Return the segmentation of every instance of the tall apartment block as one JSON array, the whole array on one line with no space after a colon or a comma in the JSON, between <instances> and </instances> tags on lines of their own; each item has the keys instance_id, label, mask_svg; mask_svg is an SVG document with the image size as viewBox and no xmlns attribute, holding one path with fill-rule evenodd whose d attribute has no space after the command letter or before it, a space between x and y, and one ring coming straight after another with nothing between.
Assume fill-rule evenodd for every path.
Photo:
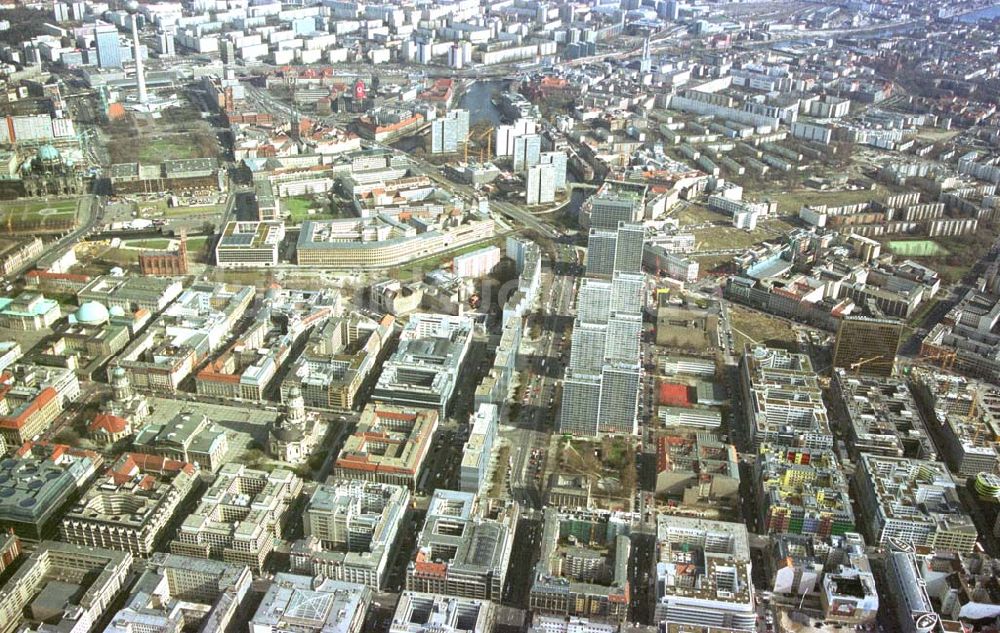
<instances>
[{"instance_id":1,"label":"tall apartment block","mask_svg":"<svg viewBox=\"0 0 1000 633\"><path fill-rule=\"evenodd\" d=\"M469 111L460 109L447 112L444 116L431 121L431 137L432 141L431 154L454 153L460 151L464 146L469 133Z\"/></svg>"},{"instance_id":2,"label":"tall apartment block","mask_svg":"<svg viewBox=\"0 0 1000 633\"><path fill-rule=\"evenodd\" d=\"M615 273L610 281L588 278L582 281L578 294L578 313L573 330L570 361L564 380L562 406L559 420L561 431L569 434L592 436L604 433L634 434L637 430L638 396L641 377L640 350L642 319L643 277L641 273Z\"/></svg>"},{"instance_id":3,"label":"tall apartment block","mask_svg":"<svg viewBox=\"0 0 1000 633\"><path fill-rule=\"evenodd\" d=\"M514 138L513 145L513 171L518 173L526 171L529 168L540 163L541 145L541 136L538 134L522 134Z\"/></svg>"}]
</instances>

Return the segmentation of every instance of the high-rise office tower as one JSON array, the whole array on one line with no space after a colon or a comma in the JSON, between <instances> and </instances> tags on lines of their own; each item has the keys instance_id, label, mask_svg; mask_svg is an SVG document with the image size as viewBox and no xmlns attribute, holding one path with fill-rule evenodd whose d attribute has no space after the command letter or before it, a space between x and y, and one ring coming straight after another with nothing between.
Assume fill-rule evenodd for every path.
<instances>
[{"instance_id":1,"label":"high-rise office tower","mask_svg":"<svg viewBox=\"0 0 1000 633\"><path fill-rule=\"evenodd\" d=\"M902 322L898 320L849 316L842 319L838 331L834 353L833 366L844 368L850 373L886 377L892 375L902 332Z\"/></svg>"},{"instance_id":2,"label":"high-rise office tower","mask_svg":"<svg viewBox=\"0 0 1000 633\"><path fill-rule=\"evenodd\" d=\"M540 160L541 146L541 136L537 134L524 134L515 137L513 143L513 172L520 173L525 171L530 167L539 164Z\"/></svg>"},{"instance_id":3,"label":"high-rise office tower","mask_svg":"<svg viewBox=\"0 0 1000 633\"><path fill-rule=\"evenodd\" d=\"M606 280L590 278L581 279L577 297L577 318L586 322L597 323L605 323L610 313L608 308L612 297L612 284Z\"/></svg>"},{"instance_id":4,"label":"high-rise office tower","mask_svg":"<svg viewBox=\"0 0 1000 633\"><path fill-rule=\"evenodd\" d=\"M566 177L568 161L566 153L561 151L549 151L540 153L540 164L549 164L553 166L553 185L556 190L566 190Z\"/></svg>"},{"instance_id":5,"label":"high-rise office tower","mask_svg":"<svg viewBox=\"0 0 1000 633\"><path fill-rule=\"evenodd\" d=\"M644 306L645 290L645 275L640 272L615 272L610 288L610 313L620 313L641 314Z\"/></svg>"},{"instance_id":6,"label":"high-rise office tower","mask_svg":"<svg viewBox=\"0 0 1000 633\"><path fill-rule=\"evenodd\" d=\"M569 368L576 372L596 374L600 372L605 360L605 350L608 338L608 325L599 323L589 323L579 320L575 323L572 335Z\"/></svg>"},{"instance_id":7,"label":"high-rise office tower","mask_svg":"<svg viewBox=\"0 0 1000 633\"><path fill-rule=\"evenodd\" d=\"M594 436L599 433L600 408L602 375L577 373L572 370L567 370L564 378L560 412L559 426L561 432L575 435Z\"/></svg>"},{"instance_id":8,"label":"high-rise office tower","mask_svg":"<svg viewBox=\"0 0 1000 633\"><path fill-rule=\"evenodd\" d=\"M601 374L601 389L598 428L599 433L616 433L635 434L638 429L638 396L640 384L641 370L638 364L606 364Z\"/></svg>"},{"instance_id":9,"label":"high-rise office tower","mask_svg":"<svg viewBox=\"0 0 1000 633\"><path fill-rule=\"evenodd\" d=\"M431 153L435 154L459 152L463 148L469 133L469 114L467 110L458 109L450 111L443 116L431 122L431 134L432 140Z\"/></svg>"},{"instance_id":10,"label":"high-rise office tower","mask_svg":"<svg viewBox=\"0 0 1000 633\"><path fill-rule=\"evenodd\" d=\"M642 317L638 314L614 313L609 318L606 328L606 340L604 348L604 357L607 362L618 363L635 364L640 355L640 343L642 331Z\"/></svg>"},{"instance_id":11,"label":"high-rise office tower","mask_svg":"<svg viewBox=\"0 0 1000 633\"><path fill-rule=\"evenodd\" d=\"M537 127L536 121L532 119L523 118L517 120L513 124L497 126L496 131L494 147L496 157L502 157L513 156L514 152L514 142L516 137L527 134L535 134Z\"/></svg>"},{"instance_id":12,"label":"high-rise office tower","mask_svg":"<svg viewBox=\"0 0 1000 633\"><path fill-rule=\"evenodd\" d=\"M551 164L540 164L528 167L526 177L526 204L531 205L545 204L553 202L555 197L555 166Z\"/></svg>"},{"instance_id":13,"label":"high-rise office tower","mask_svg":"<svg viewBox=\"0 0 1000 633\"><path fill-rule=\"evenodd\" d=\"M610 276L617 272L635 273L641 271L642 257L645 240L645 229L642 224L620 222L614 230L591 228L588 237L587 266L587 274L593 276Z\"/></svg>"},{"instance_id":14,"label":"high-rise office tower","mask_svg":"<svg viewBox=\"0 0 1000 633\"><path fill-rule=\"evenodd\" d=\"M587 205L590 209L589 216L589 227L608 230L616 230L620 222L633 223L641 221L644 208L645 188L631 183L612 182L606 182L598 192L589 198Z\"/></svg>"},{"instance_id":15,"label":"high-rise office tower","mask_svg":"<svg viewBox=\"0 0 1000 633\"><path fill-rule=\"evenodd\" d=\"M98 66L101 68L122 68L122 54L119 35L117 28L112 25L106 24L100 24L95 27L95 45L97 53Z\"/></svg>"},{"instance_id":16,"label":"high-rise office tower","mask_svg":"<svg viewBox=\"0 0 1000 633\"><path fill-rule=\"evenodd\" d=\"M644 225L637 223L623 223L618 224L614 264L614 272L620 272L633 273L641 271L642 257L646 234Z\"/></svg>"},{"instance_id":17,"label":"high-rise office tower","mask_svg":"<svg viewBox=\"0 0 1000 633\"><path fill-rule=\"evenodd\" d=\"M618 232L614 231L592 228L589 233L586 261L586 271L588 276L612 276L614 269L618 237Z\"/></svg>"}]
</instances>

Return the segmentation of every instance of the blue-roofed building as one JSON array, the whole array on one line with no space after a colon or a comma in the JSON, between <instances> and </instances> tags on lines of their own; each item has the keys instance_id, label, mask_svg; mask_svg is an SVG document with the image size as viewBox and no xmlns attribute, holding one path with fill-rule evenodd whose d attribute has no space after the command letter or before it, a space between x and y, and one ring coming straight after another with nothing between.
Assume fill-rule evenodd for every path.
<instances>
[{"instance_id":1,"label":"blue-roofed building","mask_svg":"<svg viewBox=\"0 0 1000 633\"><path fill-rule=\"evenodd\" d=\"M0 326L8 329L22 331L36 331L52 326L61 316L60 306L57 301L45 298L41 293L25 292L14 298L0 297Z\"/></svg>"}]
</instances>

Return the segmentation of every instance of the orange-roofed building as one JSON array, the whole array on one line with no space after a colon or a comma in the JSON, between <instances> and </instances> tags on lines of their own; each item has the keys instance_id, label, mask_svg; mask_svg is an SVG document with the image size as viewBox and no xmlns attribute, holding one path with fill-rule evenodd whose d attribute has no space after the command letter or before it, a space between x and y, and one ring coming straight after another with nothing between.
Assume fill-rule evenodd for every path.
<instances>
[{"instance_id":1,"label":"orange-roofed building","mask_svg":"<svg viewBox=\"0 0 1000 633\"><path fill-rule=\"evenodd\" d=\"M106 444L112 444L132 435L132 425L127 419L107 413L101 413L96 416L88 426L88 432L91 437L97 441Z\"/></svg>"},{"instance_id":2,"label":"orange-roofed building","mask_svg":"<svg viewBox=\"0 0 1000 633\"><path fill-rule=\"evenodd\" d=\"M658 390L659 404L669 406L690 407L692 403L691 394L691 387L683 384L666 382L661 382Z\"/></svg>"},{"instance_id":3,"label":"orange-roofed building","mask_svg":"<svg viewBox=\"0 0 1000 633\"><path fill-rule=\"evenodd\" d=\"M17 446L47 430L63 409L62 399L54 387L46 387L33 395L25 397L21 394L12 392L12 377L6 373L0 379L0 433L7 446Z\"/></svg>"}]
</instances>

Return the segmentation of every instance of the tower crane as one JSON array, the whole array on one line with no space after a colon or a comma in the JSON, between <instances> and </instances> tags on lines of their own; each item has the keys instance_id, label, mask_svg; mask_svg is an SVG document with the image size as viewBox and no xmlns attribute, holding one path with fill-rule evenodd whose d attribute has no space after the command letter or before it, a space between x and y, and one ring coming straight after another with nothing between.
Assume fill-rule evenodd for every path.
<instances>
[{"instance_id":1,"label":"tower crane","mask_svg":"<svg viewBox=\"0 0 1000 633\"><path fill-rule=\"evenodd\" d=\"M476 136L473 131L470 131L465 140L464 145L464 163L468 166L468 159L469 145L471 141L480 141L483 137L487 137L487 156L492 152L492 134L495 129L491 126L483 132ZM484 162L480 153L480 163Z\"/></svg>"},{"instance_id":2,"label":"tower crane","mask_svg":"<svg viewBox=\"0 0 1000 633\"><path fill-rule=\"evenodd\" d=\"M882 354L874 357L867 358L863 358L855 362L850 364L850 368L853 372L855 376L859 374L860 368L869 363L885 358Z\"/></svg>"}]
</instances>

